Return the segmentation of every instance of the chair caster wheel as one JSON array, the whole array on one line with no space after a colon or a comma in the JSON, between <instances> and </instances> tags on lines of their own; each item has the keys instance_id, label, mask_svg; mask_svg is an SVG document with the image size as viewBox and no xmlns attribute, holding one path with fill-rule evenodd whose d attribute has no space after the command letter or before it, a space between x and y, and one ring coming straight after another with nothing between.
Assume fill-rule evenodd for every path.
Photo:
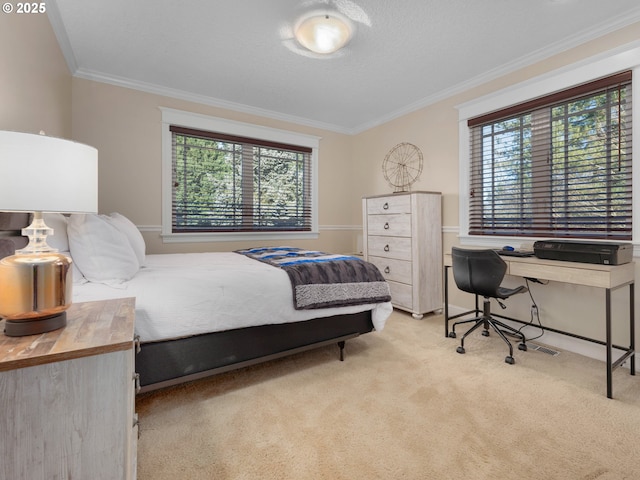
<instances>
[{"instance_id":1,"label":"chair caster wheel","mask_svg":"<svg viewBox=\"0 0 640 480\"><path fill-rule=\"evenodd\" d=\"M513 365L515 362L514 358L511 356L506 356L505 359L505 363L507 363Z\"/></svg>"},{"instance_id":2,"label":"chair caster wheel","mask_svg":"<svg viewBox=\"0 0 640 480\"><path fill-rule=\"evenodd\" d=\"M448 337L451 338L456 338L456 333L453 331L452 331L448 333Z\"/></svg>"},{"instance_id":3,"label":"chair caster wheel","mask_svg":"<svg viewBox=\"0 0 640 480\"><path fill-rule=\"evenodd\" d=\"M523 343L520 343L518 346L519 350L523 351L527 351L527 345Z\"/></svg>"},{"instance_id":4,"label":"chair caster wheel","mask_svg":"<svg viewBox=\"0 0 640 480\"><path fill-rule=\"evenodd\" d=\"M490 336L490 334L488 330L483 330L482 333L483 336L488 337Z\"/></svg>"},{"instance_id":5,"label":"chair caster wheel","mask_svg":"<svg viewBox=\"0 0 640 480\"><path fill-rule=\"evenodd\" d=\"M458 348L457 346L457 350L456 348L457 353L464 354L465 352L465 351L464 347L460 346Z\"/></svg>"}]
</instances>

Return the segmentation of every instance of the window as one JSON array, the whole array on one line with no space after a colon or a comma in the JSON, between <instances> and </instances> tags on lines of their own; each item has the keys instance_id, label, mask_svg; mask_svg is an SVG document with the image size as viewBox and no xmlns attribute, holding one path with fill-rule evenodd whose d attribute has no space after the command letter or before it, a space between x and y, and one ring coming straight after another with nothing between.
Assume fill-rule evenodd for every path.
<instances>
[{"instance_id":1,"label":"window","mask_svg":"<svg viewBox=\"0 0 640 480\"><path fill-rule=\"evenodd\" d=\"M317 234L316 215L315 159L317 155L317 138L246 124L163 109L164 147L163 194L165 198L163 214L163 237L172 241L234 240L255 237L269 239L291 238L291 234L303 239Z\"/></svg>"},{"instance_id":2,"label":"window","mask_svg":"<svg viewBox=\"0 0 640 480\"><path fill-rule=\"evenodd\" d=\"M468 230L470 235L582 238L632 240L632 107L631 70L615 75L468 120L470 151Z\"/></svg>"},{"instance_id":3,"label":"window","mask_svg":"<svg viewBox=\"0 0 640 480\"><path fill-rule=\"evenodd\" d=\"M173 232L206 231L311 231L310 190L310 148L287 145L171 126L173 153L173 197L172 226Z\"/></svg>"}]
</instances>

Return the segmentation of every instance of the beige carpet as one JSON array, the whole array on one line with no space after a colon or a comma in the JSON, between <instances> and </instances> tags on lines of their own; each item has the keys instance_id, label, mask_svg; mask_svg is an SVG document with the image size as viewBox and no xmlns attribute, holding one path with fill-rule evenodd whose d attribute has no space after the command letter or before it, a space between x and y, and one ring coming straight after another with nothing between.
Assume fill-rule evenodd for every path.
<instances>
[{"instance_id":1,"label":"beige carpet","mask_svg":"<svg viewBox=\"0 0 640 480\"><path fill-rule=\"evenodd\" d=\"M383 332L369 334L347 342L345 362L337 361L337 347L328 347L139 397L137 402L142 428L138 447L138 476L139 480L190 479L499 479L630 480L640 478L640 375L632 377L625 368L614 372L614 400L606 399L605 363L564 352L555 357L538 351L515 352L516 365L505 364L506 347L495 335L487 339L476 333L466 344L467 354L456 354L457 340L445 338L442 316L431 316L419 321L395 311Z\"/></svg>"}]
</instances>

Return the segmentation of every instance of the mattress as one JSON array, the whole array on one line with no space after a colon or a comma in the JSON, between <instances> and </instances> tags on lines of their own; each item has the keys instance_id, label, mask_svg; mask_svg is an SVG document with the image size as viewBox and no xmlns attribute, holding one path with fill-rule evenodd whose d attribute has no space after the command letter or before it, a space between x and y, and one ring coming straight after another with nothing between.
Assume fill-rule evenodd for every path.
<instances>
[{"instance_id":1,"label":"mattress","mask_svg":"<svg viewBox=\"0 0 640 480\"><path fill-rule=\"evenodd\" d=\"M292 287L286 271L232 252L167 254L147 255L143 266L131 280L117 286L90 282L73 286L73 302L80 302L127 297L136 297L136 332L142 342L151 342L181 338L206 333L261 325L303 321L315 318L372 310L372 321L377 332L382 330L392 310L391 302L307 310L294 310Z\"/></svg>"}]
</instances>

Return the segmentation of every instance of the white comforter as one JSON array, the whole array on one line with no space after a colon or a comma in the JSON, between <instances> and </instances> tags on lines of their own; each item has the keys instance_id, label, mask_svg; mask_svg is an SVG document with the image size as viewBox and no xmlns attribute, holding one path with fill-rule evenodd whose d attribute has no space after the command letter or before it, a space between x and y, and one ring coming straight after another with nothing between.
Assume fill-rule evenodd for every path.
<instances>
[{"instance_id":1,"label":"white comforter","mask_svg":"<svg viewBox=\"0 0 640 480\"><path fill-rule=\"evenodd\" d=\"M293 309L292 287L285 271L235 253L220 253L175 254L147 255L145 264L131 280L121 285L113 286L92 282L74 286L73 302L80 302L113 298L136 297L136 332L143 342L166 340L210 332L267 324L293 322L345 313L354 313L372 309L372 320L376 330L382 330L392 310L391 303L373 304L324 309L298 310Z\"/></svg>"}]
</instances>

